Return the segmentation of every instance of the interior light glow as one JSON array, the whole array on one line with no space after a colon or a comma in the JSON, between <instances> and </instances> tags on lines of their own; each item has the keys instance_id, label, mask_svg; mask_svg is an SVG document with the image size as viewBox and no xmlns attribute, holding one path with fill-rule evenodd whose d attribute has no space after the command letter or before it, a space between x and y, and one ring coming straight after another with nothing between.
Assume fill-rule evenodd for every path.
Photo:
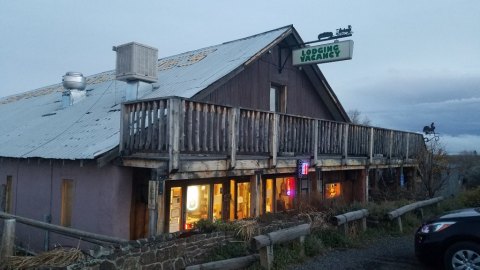
<instances>
[{"instance_id":1,"label":"interior light glow","mask_svg":"<svg viewBox=\"0 0 480 270\"><path fill-rule=\"evenodd\" d=\"M199 190L198 186L188 186L187 191L187 210L192 211L197 209L199 205Z\"/></svg>"}]
</instances>

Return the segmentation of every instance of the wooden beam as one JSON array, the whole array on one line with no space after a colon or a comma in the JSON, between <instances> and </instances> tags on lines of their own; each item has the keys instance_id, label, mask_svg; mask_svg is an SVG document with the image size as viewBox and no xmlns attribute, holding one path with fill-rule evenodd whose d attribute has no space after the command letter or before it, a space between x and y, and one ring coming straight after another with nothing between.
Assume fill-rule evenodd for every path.
<instances>
[{"instance_id":1,"label":"wooden beam","mask_svg":"<svg viewBox=\"0 0 480 270\"><path fill-rule=\"evenodd\" d=\"M120 153L120 149L118 145L117 147L116 147L104 154L100 157L96 159L98 168L101 168L108 164L113 160L118 157L119 157Z\"/></svg>"}]
</instances>

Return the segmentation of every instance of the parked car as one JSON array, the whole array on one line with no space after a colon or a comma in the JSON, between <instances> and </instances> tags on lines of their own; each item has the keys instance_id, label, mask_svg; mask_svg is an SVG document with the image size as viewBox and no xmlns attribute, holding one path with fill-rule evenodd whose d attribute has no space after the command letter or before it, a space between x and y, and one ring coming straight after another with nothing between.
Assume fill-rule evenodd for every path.
<instances>
[{"instance_id":1,"label":"parked car","mask_svg":"<svg viewBox=\"0 0 480 270\"><path fill-rule=\"evenodd\" d=\"M446 213L423 224L417 231L415 237L415 252L418 259L423 262L430 263L441 264L447 269L480 269L480 208L471 208L458 210Z\"/></svg>"}]
</instances>

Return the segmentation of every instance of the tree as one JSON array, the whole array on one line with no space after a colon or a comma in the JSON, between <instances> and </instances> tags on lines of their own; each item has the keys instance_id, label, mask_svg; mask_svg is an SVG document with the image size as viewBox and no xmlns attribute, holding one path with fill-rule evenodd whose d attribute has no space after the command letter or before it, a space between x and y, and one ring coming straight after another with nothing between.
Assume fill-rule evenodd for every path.
<instances>
[{"instance_id":1,"label":"tree","mask_svg":"<svg viewBox=\"0 0 480 270\"><path fill-rule=\"evenodd\" d=\"M449 178L450 172L449 162L448 158L447 153L444 148L438 140L432 140L427 143L427 147L420 153L418 158L419 164L419 168L421 179L421 183L423 190L430 199L437 195L440 190L446 185Z\"/></svg>"},{"instance_id":2,"label":"tree","mask_svg":"<svg viewBox=\"0 0 480 270\"><path fill-rule=\"evenodd\" d=\"M371 125L371 120L366 116L362 115L362 113L357 109L352 110L348 111L348 114L351 121L351 123L355 124L366 125Z\"/></svg>"}]
</instances>

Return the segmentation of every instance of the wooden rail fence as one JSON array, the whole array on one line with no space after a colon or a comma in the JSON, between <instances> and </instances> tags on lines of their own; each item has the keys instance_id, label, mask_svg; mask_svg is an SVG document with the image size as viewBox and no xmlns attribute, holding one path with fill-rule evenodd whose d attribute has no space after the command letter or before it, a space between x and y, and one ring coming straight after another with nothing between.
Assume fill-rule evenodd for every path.
<instances>
[{"instance_id":1,"label":"wooden rail fence","mask_svg":"<svg viewBox=\"0 0 480 270\"><path fill-rule=\"evenodd\" d=\"M75 229L52 224L10 214L5 213L0 211L0 219L4 219L4 235L5 233L5 228L8 228L6 232L10 237L5 238L5 241L2 237L2 247L14 247L13 239L14 241L15 224L16 222L24 224L41 229L70 237L102 246L120 246L128 243L129 241L124 239L103 235L93 233Z\"/></svg>"},{"instance_id":2,"label":"wooden rail fence","mask_svg":"<svg viewBox=\"0 0 480 270\"><path fill-rule=\"evenodd\" d=\"M423 218L423 207L431 205L436 204L443 200L444 198L440 196L441 197L438 197L422 201L420 201L407 205L401 207L388 213L387 216L389 220L394 220L396 218L400 233L401 232L403 232L402 217L402 215L415 210L418 210L422 218Z\"/></svg>"}]
</instances>

